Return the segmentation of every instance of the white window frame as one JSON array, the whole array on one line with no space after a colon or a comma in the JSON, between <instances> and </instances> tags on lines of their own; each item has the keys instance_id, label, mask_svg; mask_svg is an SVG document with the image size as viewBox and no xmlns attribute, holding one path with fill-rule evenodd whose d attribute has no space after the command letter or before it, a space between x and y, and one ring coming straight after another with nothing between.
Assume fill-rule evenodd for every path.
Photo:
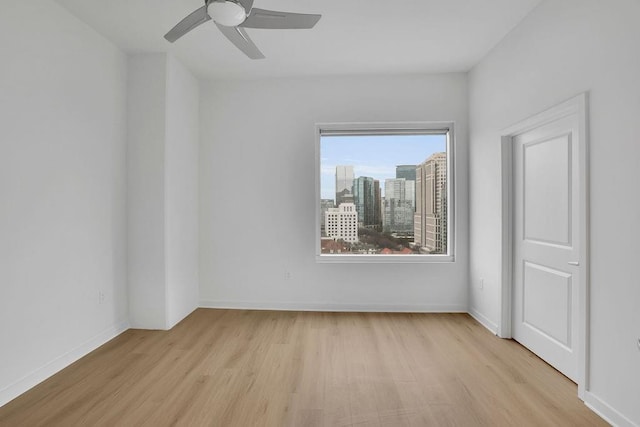
<instances>
[{"instance_id":1,"label":"white window frame","mask_svg":"<svg viewBox=\"0 0 640 427\"><path fill-rule=\"evenodd\" d=\"M315 243L316 262L322 263L455 263L455 231L457 227L456 221L455 198L455 141L454 122L392 122L390 123L317 123L315 127L315 151L316 159L315 182L316 186ZM446 146L447 160L447 254L390 254L386 255L344 254L321 254L321 178L321 137L326 135L345 136L372 135L402 135L400 134L414 135L443 134L447 136Z\"/></svg>"}]
</instances>

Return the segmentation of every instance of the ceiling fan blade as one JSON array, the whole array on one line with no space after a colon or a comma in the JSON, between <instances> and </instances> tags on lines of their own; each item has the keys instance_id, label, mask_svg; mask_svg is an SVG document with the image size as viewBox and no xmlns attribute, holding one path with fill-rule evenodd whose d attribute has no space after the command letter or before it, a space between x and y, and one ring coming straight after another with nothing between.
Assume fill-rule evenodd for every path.
<instances>
[{"instance_id":1,"label":"ceiling fan blade","mask_svg":"<svg viewBox=\"0 0 640 427\"><path fill-rule=\"evenodd\" d=\"M265 57L251 40L244 29L237 27L229 27L220 25L216 23L217 26L220 30L230 41L250 58L253 59L264 59Z\"/></svg>"},{"instance_id":2,"label":"ceiling fan blade","mask_svg":"<svg viewBox=\"0 0 640 427\"><path fill-rule=\"evenodd\" d=\"M253 8L248 17L240 26L247 28L276 29L306 29L314 27L321 17L321 15L313 14L302 14L276 11Z\"/></svg>"},{"instance_id":3,"label":"ceiling fan blade","mask_svg":"<svg viewBox=\"0 0 640 427\"><path fill-rule=\"evenodd\" d=\"M242 5L246 12L247 13L249 13L251 11L254 1L255 0L238 0L238 2Z\"/></svg>"},{"instance_id":4,"label":"ceiling fan blade","mask_svg":"<svg viewBox=\"0 0 640 427\"><path fill-rule=\"evenodd\" d=\"M203 6L190 14L181 21L175 26L164 36L166 40L172 43L196 27L211 19L207 12L207 6Z\"/></svg>"}]
</instances>

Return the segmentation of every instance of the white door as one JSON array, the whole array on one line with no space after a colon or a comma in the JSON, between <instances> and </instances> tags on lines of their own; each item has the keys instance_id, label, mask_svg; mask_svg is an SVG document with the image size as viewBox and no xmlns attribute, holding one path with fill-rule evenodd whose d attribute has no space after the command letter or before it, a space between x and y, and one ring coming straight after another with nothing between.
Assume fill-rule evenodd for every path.
<instances>
[{"instance_id":1,"label":"white door","mask_svg":"<svg viewBox=\"0 0 640 427\"><path fill-rule=\"evenodd\" d=\"M581 282L580 249L580 188L580 169L579 118L577 114L572 114L529 130L513 137L513 285L513 338L528 348L576 383L578 378L579 287Z\"/></svg>"}]
</instances>

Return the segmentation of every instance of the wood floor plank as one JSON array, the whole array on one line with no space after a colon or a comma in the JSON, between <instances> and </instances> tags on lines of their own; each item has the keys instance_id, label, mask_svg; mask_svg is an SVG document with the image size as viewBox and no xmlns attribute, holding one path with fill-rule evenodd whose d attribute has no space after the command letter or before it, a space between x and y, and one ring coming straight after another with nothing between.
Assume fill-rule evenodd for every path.
<instances>
[{"instance_id":1,"label":"wood floor plank","mask_svg":"<svg viewBox=\"0 0 640 427\"><path fill-rule=\"evenodd\" d=\"M608 425L578 400L576 385L517 343L497 338L466 314L322 313L199 309L170 331L127 331L0 409L0 426L334 426L601 426Z\"/></svg>"}]
</instances>

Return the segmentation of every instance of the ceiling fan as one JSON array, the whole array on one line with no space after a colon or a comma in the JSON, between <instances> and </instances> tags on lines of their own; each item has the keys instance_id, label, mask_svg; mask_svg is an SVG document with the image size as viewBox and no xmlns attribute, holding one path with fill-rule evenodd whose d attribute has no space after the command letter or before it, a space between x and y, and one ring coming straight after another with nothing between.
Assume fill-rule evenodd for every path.
<instances>
[{"instance_id":1,"label":"ceiling fan","mask_svg":"<svg viewBox=\"0 0 640 427\"><path fill-rule=\"evenodd\" d=\"M312 28L317 23L321 16L316 14L304 14L266 10L253 7L253 0L205 0L205 5L191 13L170 30L164 37L171 43L205 22L212 20L223 34L237 47L251 59L261 59L265 58L246 33L245 28L276 29L305 29Z\"/></svg>"}]
</instances>

